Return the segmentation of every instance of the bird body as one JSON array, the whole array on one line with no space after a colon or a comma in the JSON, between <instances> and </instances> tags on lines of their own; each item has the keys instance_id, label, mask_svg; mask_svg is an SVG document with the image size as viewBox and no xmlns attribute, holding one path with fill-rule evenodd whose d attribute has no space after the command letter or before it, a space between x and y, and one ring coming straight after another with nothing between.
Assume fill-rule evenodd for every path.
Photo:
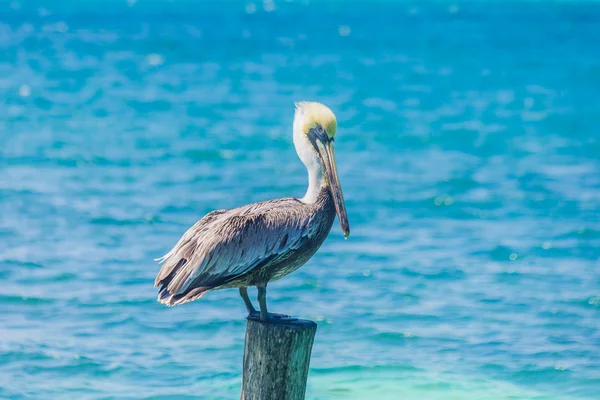
<instances>
[{"instance_id":1,"label":"bird body","mask_svg":"<svg viewBox=\"0 0 600 400\"><path fill-rule=\"evenodd\" d=\"M309 171L309 187L305 196L300 199L291 197L255 203L227 210L217 210L209 213L188 230L171 250L159 260L163 265L155 281L155 286L159 287L158 301L171 306L198 299L208 291L227 288L238 288L250 315L256 312L247 294L246 287L255 286L259 289L260 316L263 321L269 318L266 308L266 287L269 282L279 279L305 264L314 254L328 236L337 213L346 236L350 233L333 156L333 139L336 127L335 117L328 108L318 103L297 103L294 125L294 142L299 156Z\"/></svg>"},{"instance_id":2,"label":"bird body","mask_svg":"<svg viewBox=\"0 0 600 400\"><path fill-rule=\"evenodd\" d=\"M335 217L335 210L331 196L328 191L323 190L316 203L306 204L294 198L286 198L256 203L228 210L218 210L207 215L189 230L171 252L164 257L164 266L156 281L163 285L159 295L160 301L168 305L175 305L196 299L208 291L219 289L266 285L269 281L274 281L294 271L308 261L321 245L329 233ZM203 237L210 231L214 240L203 242L204 246L200 251L194 241L198 237ZM227 264L222 268L213 268L217 264Z\"/></svg>"}]
</instances>

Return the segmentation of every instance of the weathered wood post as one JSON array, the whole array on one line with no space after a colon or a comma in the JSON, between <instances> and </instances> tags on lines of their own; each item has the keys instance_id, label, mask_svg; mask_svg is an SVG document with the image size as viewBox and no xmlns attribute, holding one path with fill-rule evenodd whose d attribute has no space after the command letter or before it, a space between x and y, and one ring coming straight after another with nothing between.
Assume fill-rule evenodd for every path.
<instances>
[{"instance_id":1,"label":"weathered wood post","mask_svg":"<svg viewBox=\"0 0 600 400\"><path fill-rule=\"evenodd\" d=\"M262 322L258 320L248 318L245 342L241 400L301 400L305 398L306 385L312 347L317 327L314 321L285 318L271 322Z\"/></svg>"}]
</instances>

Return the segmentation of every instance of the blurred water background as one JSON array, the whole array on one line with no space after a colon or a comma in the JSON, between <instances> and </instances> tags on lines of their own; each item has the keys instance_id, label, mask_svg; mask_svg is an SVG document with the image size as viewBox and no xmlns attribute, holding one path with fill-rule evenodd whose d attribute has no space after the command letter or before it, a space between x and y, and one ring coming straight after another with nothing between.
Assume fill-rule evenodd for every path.
<instances>
[{"instance_id":1,"label":"blurred water background","mask_svg":"<svg viewBox=\"0 0 600 400\"><path fill-rule=\"evenodd\" d=\"M514 1L438 2L349 1L257 1L0 1L0 399L230 399L239 397L245 323L244 306L235 289L211 293L200 301L169 309L157 303L153 280L159 268L152 260L168 251L187 228L209 211L272 198L304 195L308 177L292 146L293 101L310 100L327 103L338 116L337 160L353 233L345 242L337 224L319 253L300 270L269 287L270 309L315 320L319 324L309 379L307 399L598 399L600 391L600 146L600 4L592 2Z\"/></svg>"}]
</instances>

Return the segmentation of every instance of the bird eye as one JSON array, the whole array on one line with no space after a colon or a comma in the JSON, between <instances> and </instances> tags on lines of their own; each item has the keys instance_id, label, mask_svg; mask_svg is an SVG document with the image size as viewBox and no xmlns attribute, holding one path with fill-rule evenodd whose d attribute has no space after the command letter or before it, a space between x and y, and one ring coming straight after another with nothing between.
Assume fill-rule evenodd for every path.
<instances>
[{"instance_id":1,"label":"bird eye","mask_svg":"<svg viewBox=\"0 0 600 400\"><path fill-rule=\"evenodd\" d=\"M328 140L328 135L324 128L319 124L317 124L309 130L308 135L313 137L314 139L318 138L320 141L325 142Z\"/></svg>"}]
</instances>

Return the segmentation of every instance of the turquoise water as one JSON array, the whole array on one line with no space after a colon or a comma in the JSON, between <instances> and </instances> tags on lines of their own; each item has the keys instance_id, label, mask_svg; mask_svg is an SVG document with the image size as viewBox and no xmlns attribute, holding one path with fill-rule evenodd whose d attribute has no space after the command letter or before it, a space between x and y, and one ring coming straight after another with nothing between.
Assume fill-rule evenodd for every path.
<instances>
[{"instance_id":1,"label":"turquoise water","mask_svg":"<svg viewBox=\"0 0 600 400\"><path fill-rule=\"evenodd\" d=\"M160 267L151 260L164 254L193 223L209 211L277 197L304 195L308 177L293 148L291 129L294 100L317 100L327 104L338 114L337 160L353 233L346 242L337 224L319 253L300 270L269 287L270 309L314 320L319 324L309 379L307 399L596 399L600 397L600 56L600 4L572 2L257 2L201 3L189 1L65 1L0 1L0 399L226 399L239 398L245 322L244 306L235 289L211 293L200 301L169 309L157 303L153 280Z\"/></svg>"}]
</instances>

